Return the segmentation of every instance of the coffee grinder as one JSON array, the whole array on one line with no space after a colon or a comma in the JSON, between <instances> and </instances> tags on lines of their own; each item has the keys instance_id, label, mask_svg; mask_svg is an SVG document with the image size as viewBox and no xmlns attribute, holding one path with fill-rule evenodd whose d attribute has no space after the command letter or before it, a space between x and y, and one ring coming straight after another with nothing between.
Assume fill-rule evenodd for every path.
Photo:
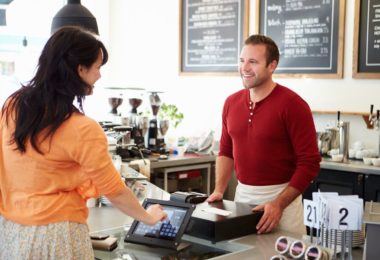
<instances>
[{"instance_id":1,"label":"coffee grinder","mask_svg":"<svg viewBox=\"0 0 380 260\"><path fill-rule=\"evenodd\" d=\"M164 138L169 128L169 120L165 119L160 119L159 122L159 131L157 139L157 143L158 143L162 151L160 152L162 153L166 153L166 149L165 138Z\"/></svg>"},{"instance_id":2,"label":"coffee grinder","mask_svg":"<svg viewBox=\"0 0 380 260\"><path fill-rule=\"evenodd\" d=\"M149 121L148 138L148 147L151 151L161 153L161 154L166 153L165 146L164 137L169 127L169 120L163 120L159 121L157 116L161 105L161 100L158 94L164 92L151 91L149 97L150 103L152 108L153 118Z\"/></svg>"},{"instance_id":3,"label":"coffee grinder","mask_svg":"<svg viewBox=\"0 0 380 260\"><path fill-rule=\"evenodd\" d=\"M122 160L127 158L132 157L130 153L131 137L132 127L128 126L120 125L118 126L113 127L114 132L113 137L115 138L116 142L116 154L121 156Z\"/></svg>"},{"instance_id":4,"label":"coffee grinder","mask_svg":"<svg viewBox=\"0 0 380 260\"><path fill-rule=\"evenodd\" d=\"M144 147L144 136L145 134L142 128L144 125L140 123L140 116L138 115L137 108L142 104L143 100L143 94L145 90L146 89L140 88L127 88L128 93L127 94L129 97L129 103L132 109L131 110L129 114L129 124L132 128L131 137L135 144L141 148Z\"/></svg>"},{"instance_id":5,"label":"coffee grinder","mask_svg":"<svg viewBox=\"0 0 380 260\"><path fill-rule=\"evenodd\" d=\"M148 137L148 147L151 151L155 152L159 152L157 140L158 136L158 121L157 116L161 103L160 97L158 96L158 92L150 92L149 99L151 105L153 117L149 122Z\"/></svg>"},{"instance_id":6,"label":"coffee grinder","mask_svg":"<svg viewBox=\"0 0 380 260\"><path fill-rule=\"evenodd\" d=\"M119 111L118 112L118 108L123 102L123 96L125 88L121 87L106 87L108 99L108 104L110 105L111 109L109 112L109 114L111 118L109 119L113 122L111 123L117 123L118 120L116 119L121 115Z\"/></svg>"}]
</instances>

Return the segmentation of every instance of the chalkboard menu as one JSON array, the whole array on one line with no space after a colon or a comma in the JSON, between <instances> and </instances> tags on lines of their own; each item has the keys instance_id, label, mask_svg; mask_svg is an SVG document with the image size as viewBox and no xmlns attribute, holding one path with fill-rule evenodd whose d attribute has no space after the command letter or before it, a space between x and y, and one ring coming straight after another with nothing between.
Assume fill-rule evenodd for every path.
<instances>
[{"instance_id":1,"label":"chalkboard menu","mask_svg":"<svg viewBox=\"0 0 380 260\"><path fill-rule=\"evenodd\" d=\"M357 0L356 3L355 12L354 49L353 76L356 78L380 78L380 0Z\"/></svg>"},{"instance_id":2,"label":"chalkboard menu","mask_svg":"<svg viewBox=\"0 0 380 260\"><path fill-rule=\"evenodd\" d=\"M259 33L269 36L277 43L280 51L280 62L275 72L276 76L291 77L339 78L343 77L343 47L344 21L345 1L331 0L261 0L259 8Z\"/></svg>"},{"instance_id":3,"label":"chalkboard menu","mask_svg":"<svg viewBox=\"0 0 380 260\"><path fill-rule=\"evenodd\" d=\"M248 34L248 24L249 0L180 0L181 17L180 34L180 73L196 74L200 73L213 74L228 74L230 71L233 75L238 73L239 58L241 49Z\"/></svg>"}]
</instances>

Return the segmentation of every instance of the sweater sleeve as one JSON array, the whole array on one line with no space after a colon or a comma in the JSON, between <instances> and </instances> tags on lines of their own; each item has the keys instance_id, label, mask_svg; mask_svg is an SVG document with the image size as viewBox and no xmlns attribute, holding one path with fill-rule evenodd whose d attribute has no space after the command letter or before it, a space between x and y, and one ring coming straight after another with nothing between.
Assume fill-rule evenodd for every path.
<instances>
[{"instance_id":1,"label":"sweater sleeve","mask_svg":"<svg viewBox=\"0 0 380 260\"><path fill-rule=\"evenodd\" d=\"M86 192L92 196L96 187L96 191L103 195L110 196L115 195L125 189L125 185L113 164L108 152L108 145L106 137L102 129L95 121L90 124L86 124L79 126L78 132L80 133L81 139L76 145L72 155L75 161L77 161L84 173L84 181L78 189L80 193Z\"/></svg>"},{"instance_id":2,"label":"sweater sleeve","mask_svg":"<svg viewBox=\"0 0 380 260\"><path fill-rule=\"evenodd\" d=\"M311 111L307 103L298 96L295 96L289 103L285 112L285 117L287 128L296 157L296 169L290 181L290 186L291 186L302 192L310 185L311 181L315 179L319 172L321 158L319 154L316 139L316 132Z\"/></svg>"},{"instance_id":3,"label":"sweater sleeve","mask_svg":"<svg viewBox=\"0 0 380 260\"><path fill-rule=\"evenodd\" d=\"M231 137L228 132L227 119L227 117L229 100L228 98L225 102L223 109L222 116L222 130L220 142L219 152L219 156L225 156L233 159L233 148L232 141Z\"/></svg>"}]
</instances>

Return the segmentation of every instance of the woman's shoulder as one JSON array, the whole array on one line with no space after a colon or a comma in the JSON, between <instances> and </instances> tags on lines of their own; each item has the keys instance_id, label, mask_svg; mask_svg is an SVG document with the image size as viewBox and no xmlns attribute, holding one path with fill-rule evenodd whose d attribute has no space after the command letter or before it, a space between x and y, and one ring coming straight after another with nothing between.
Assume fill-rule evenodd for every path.
<instances>
[{"instance_id":1,"label":"woman's shoulder","mask_svg":"<svg viewBox=\"0 0 380 260\"><path fill-rule=\"evenodd\" d=\"M98 122L91 118L79 112L74 112L67 121L70 121L78 125L95 125L93 124L99 125Z\"/></svg>"},{"instance_id":2,"label":"woman's shoulder","mask_svg":"<svg viewBox=\"0 0 380 260\"><path fill-rule=\"evenodd\" d=\"M78 112L74 112L62 125L63 130L68 130L79 135L80 136L84 137L95 138L104 137L104 132L103 130L97 121L85 115Z\"/></svg>"}]
</instances>

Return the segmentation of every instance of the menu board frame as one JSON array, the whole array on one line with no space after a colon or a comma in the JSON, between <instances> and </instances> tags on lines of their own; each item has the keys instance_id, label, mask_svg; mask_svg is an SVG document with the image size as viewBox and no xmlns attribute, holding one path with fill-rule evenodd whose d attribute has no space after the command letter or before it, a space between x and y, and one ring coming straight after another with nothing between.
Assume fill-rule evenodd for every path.
<instances>
[{"instance_id":1,"label":"menu board frame","mask_svg":"<svg viewBox=\"0 0 380 260\"><path fill-rule=\"evenodd\" d=\"M331 58L336 60L336 70L330 70L325 73L320 73L320 70L308 70L309 73L305 73L304 70L290 69L293 71L288 73L275 71L274 77L283 78L333 78L331 79L338 78L336 79L343 78L343 66L344 44L344 36L345 14L345 9L346 1L334 0L330 1L337 1L338 6L339 4L338 11L339 16L338 19L332 19L332 28L337 27L338 31L336 36L337 42L331 44L337 44L337 49L336 53L330 55L335 55ZM263 33L259 31L262 23L266 24L262 20L265 19L265 15L260 13L260 4L264 4L266 0L257 1L256 9L257 11L256 17L257 17L256 29L256 33ZM281 48L280 43L276 42L279 46L280 50ZM281 55L280 57L280 61L279 65L281 65ZM266 36L273 37L271 34ZM283 18L285 16L279 14ZM297 62L297 60L294 61Z\"/></svg>"},{"instance_id":2,"label":"menu board frame","mask_svg":"<svg viewBox=\"0 0 380 260\"><path fill-rule=\"evenodd\" d=\"M180 25L179 42L179 75L194 76L235 76L239 75L238 66L239 68L239 60L240 52L244 43L244 40L248 37L249 31L249 0L239 0L241 7L241 11L240 13L234 10L236 15L239 22L238 26L240 27L237 37L233 39L234 44L234 48L237 48L236 65L228 65L225 69L221 70L219 68L223 65L218 63L208 66L207 65L193 64L192 66L188 66L185 61L188 56L188 51L186 41L191 40L191 36L186 29L186 25L189 19L183 10L191 0L179 0ZM223 5L223 1L217 4L219 5Z\"/></svg>"},{"instance_id":3,"label":"menu board frame","mask_svg":"<svg viewBox=\"0 0 380 260\"><path fill-rule=\"evenodd\" d=\"M361 16L362 12L361 8L363 7L363 0L355 0L355 16L354 23L353 56L352 77L360 79L380 79L380 64L375 67L379 68L379 72L368 72L360 71L361 64L361 60L365 60L365 55L367 55L367 47L364 52L360 52L360 42L364 42L366 47L368 44L367 38L368 36L368 31L362 31L361 29L364 23L367 23L368 16L364 17ZM370 3L368 1L368 6Z\"/></svg>"}]
</instances>

